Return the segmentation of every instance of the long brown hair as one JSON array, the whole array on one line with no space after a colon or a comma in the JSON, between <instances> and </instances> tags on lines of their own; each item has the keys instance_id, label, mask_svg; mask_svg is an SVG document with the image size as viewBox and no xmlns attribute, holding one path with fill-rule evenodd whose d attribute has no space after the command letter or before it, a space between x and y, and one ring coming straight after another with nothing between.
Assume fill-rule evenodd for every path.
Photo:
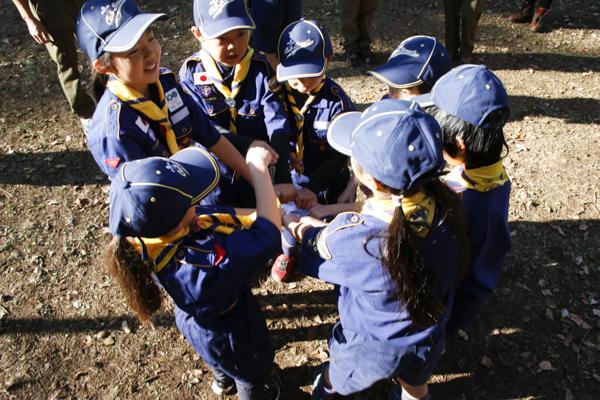
<instances>
[{"instance_id":1,"label":"long brown hair","mask_svg":"<svg viewBox=\"0 0 600 400\"><path fill-rule=\"evenodd\" d=\"M161 290L154 279L153 272L154 268L152 263L143 261L139 254L131 244L124 238L114 237L112 241L106 246L105 253L105 262L111 276L116 279L124 295L128 305L137 313L144 325L152 325L150 317L161 308L162 300L162 294Z\"/></svg>"},{"instance_id":2,"label":"long brown hair","mask_svg":"<svg viewBox=\"0 0 600 400\"><path fill-rule=\"evenodd\" d=\"M419 240L416 233L411 228L411 224L416 224L409 221L401 207L396 207L391 221L386 232L380 235L370 235L365 241L365 251L367 242L373 238L380 238L379 251L380 257L373 256L381 260L385 275L398 286L397 300L402 300L411 320L418 326L425 328L435 325L447 310L442 301L427 284L426 277L426 269L420 250ZM434 199L443 216L439 224L447 220L454 234L460 257L460 266L454 283L455 287L462 281L469 265L469 255L468 240L459 198L443 183L438 179L433 179L421 188ZM401 191L379 183L384 191L392 195L410 196L417 193L419 189L412 191ZM431 226L430 232L437 227Z\"/></svg>"}]
</instances>

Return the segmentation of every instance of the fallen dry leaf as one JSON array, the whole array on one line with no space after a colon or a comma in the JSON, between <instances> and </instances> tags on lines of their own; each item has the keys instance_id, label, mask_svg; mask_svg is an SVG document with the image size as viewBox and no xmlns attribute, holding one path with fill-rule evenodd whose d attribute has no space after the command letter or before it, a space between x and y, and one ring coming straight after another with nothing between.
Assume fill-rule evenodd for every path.
<instances>
[{"instance_id":1,"label":"fallen dry leaf","mask_svg":"<svg viewBox=\"0 0 600 400\"><path fill-rule=\"evenodd\" d=\"M551 309L550 308L546 308L546 317L552 320L554 320L554 315Z\"/></svg>"},{"instance_id":2,"label":"fallen dry leaf","mask_svg":"<svg viewBox=\"0 0 600 400\"><path fill-rule=\"evenodd\" d=\"M123 320L121 325L124 332L128 334L131 333L131 329L130 329L126 320Z\"/></svg>"},{"instance_id":3,"label":"fallen dry leaf","mask_svg":"<svg viewBox=\"0 0 600 400\"><path fill-rule=\"evenodd\" d=\"M549 289L545 289L541 291L544 296L553 296L552 291Z\"/></svg>"},{"instance_id":4,"label":"fallen dry leaf","mask_svg":"<svg viewBox=\"0 0 600 400\"><path fill-rule=\"evenodd\" d=\"M461 329L459 329L458 333L461 338L466 341L469 339L469 338L466 332L465 332Z\"/></svg>"},{"instance_id":5,"label":"fallen dry leaf","mask_svg":"<svg viewBox=\"0 0 600 400\"><path fill-rule=\"evenodd\" d=\"M489 368L493 368L494 366L494 365L491 359L484 355L481 362L483 363L481 364Z\"/></svg>"},{"instance_id":6,"label":"fallen dry leaf","mask_svg":"<svg viewBox=\"0 0 600 400\"><path fill-rule=\"evenodd\" d=\"M571 391L572 390L566 389L566 393L565 400L574 400L574 398Z\"/></svg>"},{"instance_id":7,"label":"fallen dry leaf","mask_svg":"<svg viewBox=\"0 0 600 400\"><path fill-rule=\"evenodd\" d=\"M547 371L552 370L552 366L550 362L548 361L543 361L539 364L539 368L543 371Z\"/></svg>"}]
</instances>

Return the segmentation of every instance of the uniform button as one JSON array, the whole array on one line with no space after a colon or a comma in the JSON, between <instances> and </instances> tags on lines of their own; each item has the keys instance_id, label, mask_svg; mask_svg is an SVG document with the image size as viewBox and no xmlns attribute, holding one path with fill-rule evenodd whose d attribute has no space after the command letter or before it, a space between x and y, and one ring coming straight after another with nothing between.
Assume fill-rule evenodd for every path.
<instances>
[{"instance_id":1,"label":"uniform button","mask_svg":"<svg viewBox=\"0 0 600 400\"><path fill-rule=\"evenodd\" d=\"M359 218L357 215L353 215L353 217L352 215L350 219L351 221L352 222L358 222Z\"/></svg>"},{"instance_id":2,"label":"uniform button","mask_svg":"<svg viewBox=\"0 0 600 400\"><path fill-rule=\"evenodd\" d=\"M112 110L114 110L118 108L118 105L116 104L112 104L111 107Z\"/></svg>"},{"instance_id":3,"label":"uniform button","mask_svg":"<svg viewBox=\"0 0 600 400\"><path fill-rule=\"evenodd\" d=\"M208 113L212 114L213 113L213 109L211 108L209 108L208 111Z\"/></svg>"},{"instance_id":4,"label":"uniform button","mask_svg":"<svg viewBox=\"0 0 600 400\"><path fill-rule=\"evenodd\" d=\"M178 254L179 257L183 257L184 255L184 251L182 250L180 250Z\"/></svg>"},{"instance_id":5,"label":"uniform button","mask_svg":"<svg viewBox=\"0 0 600 400\"><path fill-rule=\"evenodd\" d=\"M185 127L183 127L182 130L183 133L187 133L187 128Z\"/></svg>"},{"instance_id":6,"label":"uniform button","mask_svg":"<svg viewBox=\"0 0 600 400\"><path fill-rule=\"evenodd\" d=\"M411 145L408 147L410 151L414 151L415 149L416 148L412 145Z\"/></svg>"}]
</instances>

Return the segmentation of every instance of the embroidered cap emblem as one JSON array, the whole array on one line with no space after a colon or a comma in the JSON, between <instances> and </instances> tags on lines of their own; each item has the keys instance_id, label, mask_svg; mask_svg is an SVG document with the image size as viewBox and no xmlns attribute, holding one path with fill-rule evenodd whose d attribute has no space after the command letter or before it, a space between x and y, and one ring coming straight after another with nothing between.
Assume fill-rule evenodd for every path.
<instances>
[{"instance_id":1,"label":"embroidered cap emblem","mask_svg":"<svg viewBox=\"0 0 600 400\"><path fill-rule=\"evenodd\" d=\"M304 41L300 42L296 42L292 39L289 41L284 51L286 58L288 58L292 56L299 50L310 46L314 44L316 42L311 38L309 38Z\"/></svg>"},{"instance_id":2,"label":"embroidered cap emblem","mask_svg":"<svg viewBox=\"0 0 600 400\"><path fill-rule=\"evenodd\" d=\"M222 13L226 5L234 1L235 0L211 0L210 5L209 11L209 15L214 19L216 19L218 15Z\"/></svg>"},{"instance_id":3,"label":"embroidered cap emblem","mask_svg":"<svg viewBox=\"0 0 600 400\"><path fill-rule=\"evenodd\" d=\"M101 6L101 15L105 15L105 21L107 25L112 26L114 22L115 27L119 27L119 23L122 18L122 14L121 9L125 0L119 0L106 6Z\"/></svg>"}]
</instances>

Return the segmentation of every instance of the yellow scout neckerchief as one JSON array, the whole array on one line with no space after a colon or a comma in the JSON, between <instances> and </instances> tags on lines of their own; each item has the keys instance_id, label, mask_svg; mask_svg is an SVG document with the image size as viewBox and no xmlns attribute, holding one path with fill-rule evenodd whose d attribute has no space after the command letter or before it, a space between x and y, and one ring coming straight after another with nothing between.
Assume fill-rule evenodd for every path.
<instances>
[{"instance_id":1,"label":"yellow scout neckerchief","mask_svg":"<svg viewBox=\"0 0 600 400\"><path fill-rule=\"evenodd\" d=\"M164 91L160 80L156 80L155 84L158 90L160 107L152 101L146 98L135 90L115 79L110 79L106 85L107 89L127 105L140 112L150 119L158 123L164 130L163 132L171 155L176 154L179 150L179 146L177 142L175 134L172 129L168 116L168 104L165 98Z\"/></svg>"},{"instance_id":2,"label":"yellow scout neckerchief","mask_svg":"<svg viewBox=\"0 0 600 400\"><path fill-rule=\"evenodd\" d=\"M225 83L215 61L207 51L203 50L200 53L201 60L204 68L212 80L215 87L225 98L225 102L229 109L230 113L230 126L229 130L234 133L237 133L236 125L237 113L234 100L241 88L241 86L248 73L252 57L254 50L250 47L249 50L239 63L235 65L235 69L233 79L230 90Z\"/></svg>"},{"instance_id":3,"label":"yellow scout neckerchief","mask_svg":"<svg viewBox=\"0 0 600 400\"><path fill-rule=\"evenodd\" d=\"M293 95L293 90L287 81L285 83L287 91L287 98L294 115L297 129L296 152L297 159L301 162L303 159L303 136L304 114L310 106L325 83L326 76L323 74L323 80L316 89L313 90L306 101L301 110L299 110ZM302 174L304 171L304 167L302 164L301 170L298 175Z\"/></svg>"},{"instance_id":4,"label":"yellow scout neckerchief","mask_svg":"<svg viewBox=\"0 0 600 400\"><path fill-rule=\"evenodd\" d=\"M186 226L175 235L168 238L142 238L148 252L149 260L155 262L155 272L159 272L171 259L178 249L179 244L183 241L183 238L191 232L197 232L201 230L207 230L217 232L224 234L230 234L237 229L251 226L256 218L256 213L240 216L221 213L209 214L197 215L188 226ZM128 238L128 242L141 254L142 250L139 241L135 238ZM172 247L165 255L161 254L167 246L173 243Z\"/></svg>"},{"instance_id":5,"label":"yellow scout neckerchief","mask_svg":"<svg viewBox=\"0 0 600 400\"><path fill-rule=\"evenodd\" d=\"M503 159L492 165L468 170L461 167L454 168L445 178L444 180L462 183L466 188L475 190L481 192L488 192L496 188L504 185L508 180L506 172L503 166Z\"/></svg>"},{"instance_id":6,"label":"yellow scout neckerchief","mask_svg":"<svg viewBox=\"0 0 600 400\"><path fill-rule=\"evenodd\" d=\"M418 236L423 237L427 236L428 231L432 224L435 212L435 200L422 191L420 191L411 196L402 197L402 209L407 219L411 224L411 228ZM379 199L373 198L366 201L360 213L364 215L371 215L389 224L391 222L393 215L385 211L393 211L395 207L391 199Z\"/></svg>"}]
</instances>

